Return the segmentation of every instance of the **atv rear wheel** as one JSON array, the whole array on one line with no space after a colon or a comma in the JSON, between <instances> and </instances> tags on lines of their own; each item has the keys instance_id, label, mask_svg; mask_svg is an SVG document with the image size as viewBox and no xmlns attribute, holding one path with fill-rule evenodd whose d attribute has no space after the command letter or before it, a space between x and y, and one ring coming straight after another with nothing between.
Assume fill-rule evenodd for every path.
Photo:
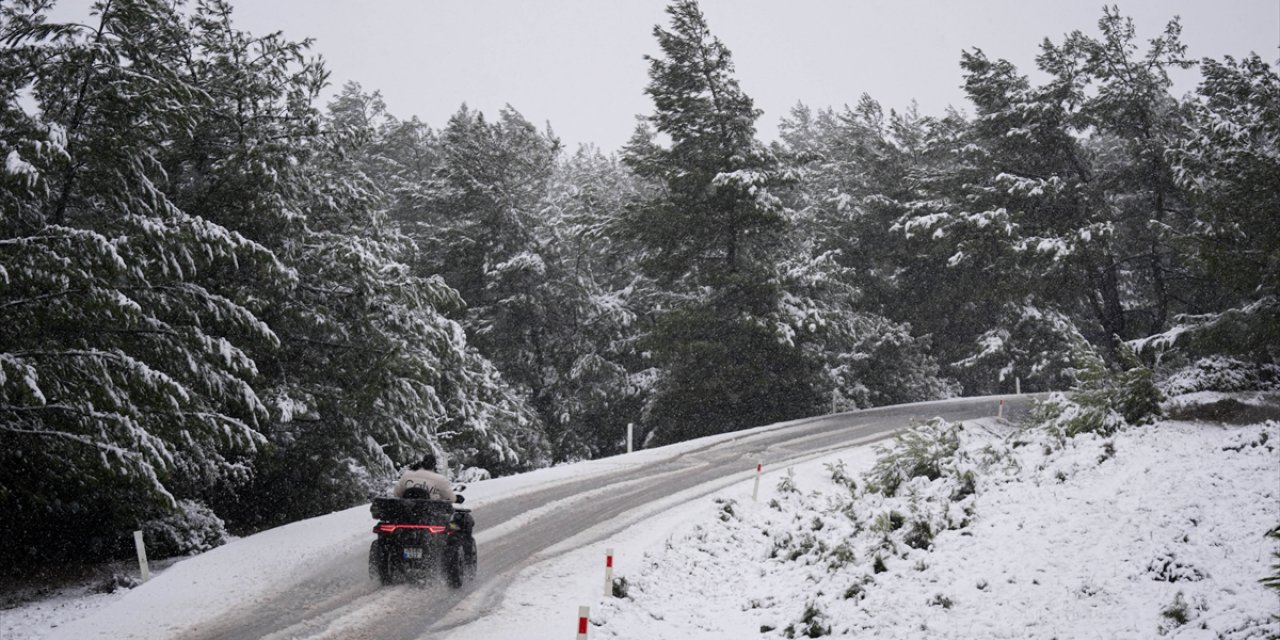
<instances>
[{"instance_id":1,"label":"atv rear wheel","mask_svg":"<svg viewBox=\"0 0 1280 640\"><path fill-rule=\"evenodd\" d=\"M462 547L463 555L463 576L465 580L469 581L475 578L477 570L478 557L475 540L470 537Z\"/></svg>"},{"instance_id":2,"label":"atv rear wheel","mask_svg":"<svg viewBox=\"0 0 1280 640\"><path fill-rule=\"evenodd\" d=\"M394 581L386 554L382 548L381 540L376 540L371 543L369 557L369 568L371 577L377 579L381 585L390 585Z\"/></svg>"},{"instance_id":3,"label":"atv rear wheel","mask_svg":"<svg viewBox=\"0 0 1280 640\"><path fill-rule=\"evenodd\" d=\"M447 581L450 587L456 589L462 586L464 579L464 560L462 547L452 545L448 548L445 560L445 572Z\"/></svg>"}]
</instances>

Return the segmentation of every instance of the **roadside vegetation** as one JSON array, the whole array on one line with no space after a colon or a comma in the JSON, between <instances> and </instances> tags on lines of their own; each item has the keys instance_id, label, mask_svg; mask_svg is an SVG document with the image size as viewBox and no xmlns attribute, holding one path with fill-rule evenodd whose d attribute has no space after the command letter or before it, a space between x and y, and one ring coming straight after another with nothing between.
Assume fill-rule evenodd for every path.
<instances>
[{"instance_id":1,"label":"roadside vegetation","mask_svg":"<svg viewBox=\"0 0 1280 640\"><path fill-rule=\"evenodd\" d=\"M797 638L872 633L879 637L908 637L929 630L945 635L1017 633L1031 639L1098 632L1157 637L1190 625L1214 638L1242 640L1280 634L1280 562L1276 525L1280 522L1280 488L1274 485L1280 466L1280 389L1273 369L1225 377L1208 361L1159 374L1136 363L1117 369L1084 367L1074 392L1053 395L1022 425L987 419L959 424L932 419L901 433L857 474L841 459L825 464L825 474L802 482L790 470L778 482L773 496L757 505L726 499L719 502L718 519L676 537L631 580L630 601L614 604L606 617L622 629L633 615L669 606L667 567L698 566L732 585L752 584L752 573L768 577L763 587L708 600L758 619L761 637ZM1057 622L1086 612L1091 621L1071 628ZM695 584L682 589L720 594L713 584ZM1216 406L1217 420L1186 418ZM735 564L754 566L736 577Z\"/></svg>"}]
</instances>

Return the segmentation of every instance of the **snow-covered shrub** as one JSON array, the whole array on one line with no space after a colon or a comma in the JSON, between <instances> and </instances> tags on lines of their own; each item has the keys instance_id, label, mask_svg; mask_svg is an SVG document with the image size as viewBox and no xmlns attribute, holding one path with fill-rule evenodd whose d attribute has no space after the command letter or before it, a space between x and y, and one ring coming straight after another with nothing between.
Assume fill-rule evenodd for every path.
<instances>
[{"instance_id":1,"label":"snow-covered shrub","mask_svg":"<svg viewBox=\"0 0 1280 640\"><path fill-rule=\"evenodd\" d=\"M888 448L876 447L880 455L874 467L868 475L869 491L895 495L902 483L916 477L924 477L930 480L938 479L943 475L944 469L950 466L959 447L958 426L936 418L925 423L919 424L895 437L894 445Z\"/></svg>"},{"instance_id":2,"label":"snow-covered shrub","mask_svg":"<svg viewBox=\"0 0 1280 640\"><path fill-rule=\"evenodd\" d=\"M735 511L736 501L731 499L717 499L716 503L721 505L721 508L719 516L722 521L727 521L731 518L735 517L736 513Z\"/></svg>"},{"instance_id":3,"label":"snow-covered shrub","mask_svg":"<svg viewBox=\"0 0 1280 640\"><path fill-rule=\"evenodd\" d=\"M1178 592L1172 604L1161 612L1162 616L1172 622L1176 626L1182 626L1187 624L1190 620L1190 614L1188 605L1182 592Z\"/></svg>"},{"instance_id":4,"label":"snow-covered shrub","mask_svg":"<svg viewBox=\"0 0 1280 640\"><path fill-rule=\"evenodd\" d=\"M614 598L626 599L629 595L629 584L626 577L619 576L612 579L612 594Z\"/></svg>"},{"instance_id":5,"label":"snow-covered shrub","mask_svg":"<svg viewBox=\"0 0 1280 640\"><path fill-rule=\"evenodd\" d=\"M832 481L838 485L842 485L848 488L852 492L856 493L857 487L856 481L848 475L845 463L841 459L833 463L828 463L825 466L831 476Z\"/></svg>"},{"instance_id":6,"label":"snow-covered shrub","mask_svg":"<svg viewBox=\"0 0 1280 640\"><path fill-rule=\"evenodd\" d=\"M127 573L112 570L111 574L92 587L92 592L105 594L134 588L140 584L140 580Z\"/></svg>"},{"instance_id":7,"label":"snow-covered shrub","mask_svg":"<svg viewBox=\"0 0 1280 640\"><path fill-rule=\"evenodd\" d=\"M882 554L875 554L873 561L873 573L878 574L886 572L888 569Z\"/></svg>"},{"instance_id":8,"label":"snow-covered shrub","mask_svg":"<svg viewBox=\"0 0 1280 640\"><path fill-rule=\"evenodd\" d=\"M1152 370L1139 363L1131 353L1126 353L1126 368L1117 374L1114 398L1123 417L1130 424L1147 424L1162 416L1161 402L1165 398L1155 384Z\"/></svg>"},{"instance_id":9,"label":"snow-covered shrub","mask_svg":"<svg viewBox=\"0 0 1280 640\"><path fill-rule=\"evenodd\" d=\"M1020 379L1023 390L1062 390L1070 385L1075 366L1071 353L1092 348L1075 323L1068 315L1043 306L1031 297L1019 303L1007 303L993 322L993 326L975 339L968 356L951 364L963 375L967 388L988 392L1014 389L1014 378Z\"/></svg>"},{"instance_id":10,"label":"snow-covered shrub","mask_svg":"<svg viewBox=\"0 0 1280 640\"><path fill-rule=\"evenodd\" d=\"M1189 365L1169 373L1160 384L1161 389L1167 396L1176 396L1203 391L1233 392L1258 390L1263 391L1280 389L1280 364L1249 362L1228 356L1215 355L1201 358Z\"/></svg>"},{"instance_id":11,"label":"snow-covered shrub","mask_svg":"<svg viewBox=\"0 0 1280 640\"><path fill-rule=\"evenodd\" d=\"M227 533L224 522L210 509L201 503L189 500L179 500L173 512L146 522L142 528L149 556L156 558L194 554L210 550L227 542Z\"/></svg>"},{"instance_id":12,"label":"snow-covered shrub","mask_svg":"<svg viewBox=\"0 0 1280 640\"><path fill-rule=\"evenodd\" d=\"M797 633L809 638L816 638L831 634L831 625L825 624L827 616L816 603L811 602L806 605L805 610L801 617L800 626L790 625L783 632L786 638L795 638Z\"/></svg>"},{"instance_id":13,"label":"snow-covered shrub","mask_svg":"<svg viewBox=\"0 0 1280 640\"><path fill-rule=\"evenodd\" d=\"M484 468L468 466L464 468L456 475L455 480L460 483L471 483L489 479L492 477L490 472Z\"/></svg>"},{"instance_id":14,"label":"snow-covered shrub","mask_svg":"<svg viewBox=\"0 0 1280 640\"><path fill-rule=\"evenodd\" d=\"M795 478L794 469L789 468L786 475L779 480L777 487L778 492L782 494L791 493L798 493L798 490L795 484Z\"/></svg>"},{"instance_id":15,"label":"snow-covered shrub","mask_svg":"<svg viewBox=\"0 0 1280 640\"><path fill-rule=\"evenodd\" d=\"M914 520L904 537L904 541L907 546L917 549L927 549L932 543L934 535L934 530L927 519Z\"/></svg>"},{"instance_id":16,"label":"snow-covered shrub","mask_svg":"<svg viewBox=\"0 0 1280 640\"><path fill-rule=\"evenodd\" d=\"M1273 553L1275 561L1272 565L1273 573L1269 576L1265 577L1261 581L1265 586L1280 591L1280 547ZM1275 539L1280 545L1280 525L1278 525L1266 534L1269 537Z\"/></svg>"},{"instance_id":17,"label":"snow-covered shrub","mask_svg":"<svg viewBox=\"0 0 1280 640\"><path fill-rule=\"evenodd\" d=\"M900 511L892 510L880 514L876 517L871 530L885 533L889 533L901 529L906 522L906 518Z\"/></svg>"},{"instance_id":18,"label":"snow-covered shrub","mask_svg":"<svg viewBox=\"0 0 1280 640\"><path fill-rule=\"evenodd\" d=\"M1152 371L1138 362L1132 351L1121 345L1121 369L1112 371L1098 358L1089 354L1082 354L1083 366L1077 374L1077 382L1070 396L1058 393L1053 394L1032 413L1035 422L1068 438L1083 433L1111 434L1127 425L1146 424L1162 415L1161 403L1164 396L1156 386Z\"/></svg>"}]
</instances>

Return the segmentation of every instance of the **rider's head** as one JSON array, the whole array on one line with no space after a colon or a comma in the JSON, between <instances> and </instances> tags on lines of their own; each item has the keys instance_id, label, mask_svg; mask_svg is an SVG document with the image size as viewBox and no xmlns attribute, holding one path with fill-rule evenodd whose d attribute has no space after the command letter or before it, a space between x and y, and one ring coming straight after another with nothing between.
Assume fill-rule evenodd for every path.
<instances>
[{"instance_id":1,"label":"rider's head","mask_svg":"<svg viewBox=\"0 0 1280 640\"><path fill-rule=\"evenodd\" d=\"M435 472L437 462L434 453L429 453L425 454L419 462L410 467L415 470L422 469Z\"/></svg>"}]
</instances>

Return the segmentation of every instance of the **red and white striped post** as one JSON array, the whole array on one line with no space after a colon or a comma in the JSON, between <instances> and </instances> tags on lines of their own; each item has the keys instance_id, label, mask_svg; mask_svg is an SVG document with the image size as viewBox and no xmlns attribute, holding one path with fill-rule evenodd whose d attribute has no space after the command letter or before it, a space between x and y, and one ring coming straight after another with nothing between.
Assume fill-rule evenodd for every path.
<instances>
[{"instance_id":1,"label":"red and white striped post","mask_svg":"<svg viewBox=\"0 0 1280 640\"><path fill-rule=\"evenodd\" d=\"M585 606L579 607L578 622L578 632L576 638L578 640L586 640L587 638L589 615L589 607Z\"/></svg>"},{"instance_id":2,"label":"red and white striped post","mask_svg":"<svg viewBox=\"0 0 1280 640\"><path fill-rule=\"evenodd\" d=\"M754 481L753 493L752 495L753 501L757 501L758 497L758 492L760 481L760 476L762 472L762 462L757 462L756 475Z\"/></svg>"},{"instance_id":3,"label":"red and white striped post","mask_svg":"<svg viewBox=\"0 0 1280 640\"><path fill-rule=\"evenodd\" d=\"M611 597L613 594L614 549L610 548L606 550L605 578L604 587L604 593L606 597Z\"/></svg>"}]
</instances>

